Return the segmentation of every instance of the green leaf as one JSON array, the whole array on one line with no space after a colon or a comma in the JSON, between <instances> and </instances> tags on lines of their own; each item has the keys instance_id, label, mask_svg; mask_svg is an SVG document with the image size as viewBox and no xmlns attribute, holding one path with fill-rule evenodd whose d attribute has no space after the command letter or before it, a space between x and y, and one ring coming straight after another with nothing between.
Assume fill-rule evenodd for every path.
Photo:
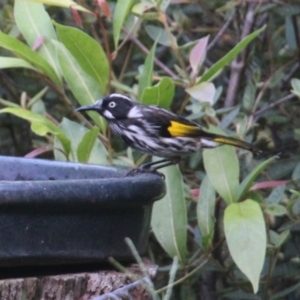
<instances>
[{"instance_id":1,"label":"green leaf","mask_svg":"<svg viewBox=\"0 0 300 300\"><path fill-rule=\"evenodd\" d=\"M272 230L269 230L270 242L272 248L278 248L282 246L285 241L286 241L290 233L289 229L282 232L279 234L276 232ZM269 248L269 245L268 246Z\"/></svg>"},{"instance_id":2,"label":"green leaf","mask_svg":"<svg viewBox=\"0 0 300 300\"><path fill-rule=\"evenodd\" d=\"M269 195L267 199L267 203L268 205L273 204L277 204L283 200L285 188L286 188L286 185L280 185L282 186L278 186L272 190L271 194Z\"/></svg>"},{"instance_id":3,"label":"green leaf","mask_svg":"<svg viewBox=\"0 0 300 300\"><path fill-rule=\"evenodd\" d=\"M272 300L277 300L288 299L288 295L292 294L294 292L299 290L300 286L300 282L297 283L292 285L287 288L281 289L280 292L278 292L272 295L273 296L269 299Z\"/></svg>"},{"instance_id":4,"label":"green leaf","mask_svg":"<svg viewBox=\"0 0 300 300\"><path fill-rule=\"evenodd\" d=\"M132 13L140 17L142 17L145 13L148 9L149 10L154 7L155 4L151 2L147 1L141 1L143 2L139 2L135 4L134 4L131 10Z\"/></svg>"},{"instance_id":5,"label":"green leaf","mask_svg":"<svg viewBox=\"0 0 300 300\"><path fill-rule=\"evenodd\" d=\"M278 157L274 156L265 161L253 169L242 182L239 187L238 197L238 201L240 201L247 192L252 185L255 180L268 165L274 161L274 160Z\"/></svg>"},{"instance_id":6,"label":"green leaf","mask_svg":"<svg viewBox=\"0 0 300 300\"><path fill-rule=\"evenodd\" d=\"M292 180L293 180L295 181L300 179L300 162L298 162L293 171L292 176Z\"/></svg>"},{"instance_id":7,"label":"green leaf","mask_svg":"<svg viewBox=\"0 0 300 300\"><path fill-rule=\"evenodd\" d=\"M298 196L298 198L292 197L288 203L286 208L290 215L291 214L296 216L300 215L300 195L296 195ZM292 191L291 189L290 191ZM299 192L297 193L299 194Z\"/></svg>"},{"instance_id":8,"label":"green leaf","mask_svg":"<svg viewBox=\"0 0 300 300\"><path fill-rule=\"evenodd\" d=\"M71 144L69 139L68 138L58 126L45 117L22 108L8 107L10 108L5 108L0 110L0 113L10 113L21 118L31 122L31 128L35 133L39 135L44 136L48 133L52 133L54 135L59 139L66 154L67 156L69 153L71 148Z\"/></svg>"},{"instance_id":9,"label":"green leaf","mask_svg":"<svg viewBox=\"0 0 300 300\"><path fill-rule=\"evenodd\" d=\"M296 78L293 78L291 81L292 88L296 91L300 93L300 79Z\"/></svg>"},{"instance_id":10,"label":"green leaf","mask_svg":"<svg viewBox=\"0 0 300 300\"><path fill-rule=\"evenodd\" d=\"M158 241L167 253L172 257L178 256L178 257L182 265L186 260L187 225L187 217L186 206L183 187L183 179L178 167L179 166L170 166L159 171L165 175L167 192L164 198L154 203L152 215L152 228Z\"/></svg>"},{"instance_id":11,"label":"green leaf","mask_svg":"<svg viewBox=\"0 0 300 300\"><path fill-rule=\"evenodd\" d=\"M68 158L70 161L79 162L78 152L80 154L81 158L85 156L83 146L85 145L79 145L83 143L83 139L89 143L89 142L86 136L89 131L88 129L81 125L66 118L63 119L59 126L60 130L70 139L71 145L71 149L70 154ZM93 145L91 150L87 150L90 152L87 162L91 163L100 164L108 164L106 157L107 153L102 143L97 139L96 139ZM55 159L58 160L66 161L66 157L59 152L60 151L55 150ZM56 139L54 143L55 148L61 148L61 144L60 141ZM93 135L97 129L93 129ZM83 150L78 151L79 147ZM90 144L87 145L87 147L90 148Z\"/></svg>"},{"instance_id":12,"label":"green leaf","mask_svg":"<svg viewBox=\"0 0 300 300\"><path fill-rule=\"evenodd\" d=\"M294 24L292 18L292 17L287 15L286 17L285 15L285 34L287 46L292 50L294 51L298 48L297 41L297 36L298 32L296 31L295 30Z\"/></svg>"},{"instance_id":13,"label":"green leaf","mask_svg":"<svg viewBox=\"0 0 300 300\"><path fill-rule=\"evenodd\" d=\"M300 192L292 189L289 189L289 193L290 192L295 195L299 197L300 197Z\"/></svg>"},{"instance_id":14,"label":"green leaf","mask_svg":"<svg viewBox=\"0 0 300 300\"><path fill-rule=\"evenodd\" d=\"M34 51L26 45L20 41L2 32L0 32L0 46L12 52L16 55L22 58L34 66L43 73L53 80L57 85L61 86L61 80L57 75L54 70L48 62L38 53Z\"/></svg>"},{"instance_id":15,"label":"green leaf","mask_svg":"<svg viewBox=\"0 0 300 300\"><path fill-rule=\"evenodd\" d=\"M287 212L286 208L282 205L278 204L270 204L272 205L268 205L265 210L266 213L273 216L282 216L286 214Z\"/></svg>"},{"instance_id":16,"label":"green leaf","mask_svg":"<svg viewBox=\"0 0 300 300\"><path fill-rule=\"evenodd\" d=\"M43 101L38 101L34 103L33 104L30 109L31 111L40 115L45 115L46 113L46 109L45 105Z\"/></svg>"},{"instance_id":17,"label":"green leaf","mask_svg":"<svg viewBox=\"0 0 300 300\"><path fill-rule=\"evenodd\" d=\"M260 274L262 270L264 262L266 249L266 229L262 211L258 203L250 199L240 203L232 203L225 209L224 220L224 229L227 242L230 253L234 261L242 272L245 274L252 284L254 292L255 294L258 290Z\"/></svg>"},{"instance_id":18,"label":"green leaf","mask_svg":"<svg viewBox=\"0 0 300 300\"><path fill-rule=\"evenodd\" d=\"M54 40L56 47L57 55L63 75L71 90L80 104L81 106L93 104L96 100L100 98L102 94L100 88L99 84L89 75L83 70L73 56L69 52L64 45ZM100 128L103 132L105 129L105 124L103 119L95 112L88 112L89 115Z\"/></svg>"},{"instance_id":19,"label":"green leaf","mask_svg":"<svg viewBox=\"0 0 300 300\"><path fill-rule=\"evenodd\" d=\"M137 32L137 28L140 26L133 25L133 23L135 24L133 17L136 16L141 20L138 21L145 20L158 20L159 18L159 13L156 11L151 10L155 5L155 3L148 2L143 0L142 2L137 3L133 5L131 11L132 15L129 16L126 21L124 25L124 26L128 31L133 32ZM130 22L131 26L128 26Z\"/></svg>"},{"instance_id":20,"label":"green leaf","mask_svg":"<svg viewBox=\"0 0 300 300\"><path fill-rule=\"evenodd\" d=\"M69 0L30 0L30 1L42 3L48 5L63 7L74 9L85 12L90 13L92 12L86 9L80 5L79 6L76 2Z\"/></svg>"},{"instance_id":21,"label":"green leaf","mask_svg":"<svg viewBox=\"0 0 300 300\"><path fill-rule=\"evenodd\" d=\"M69 159L72 161L76 162L78 161L77 156L77 149L79 144L87 130L84 126L81 125L66 118L63 118L63 119L59 126L60 128L64 133L70 139L71 143L71 150Z\"/></svg>"},{"instance_id":22,"label":"green leaf","mask_svg":"<svg viewBox=\"0 0 300 300\"><path fill-rule=\"evenodd\" d=\"M56 40L56 36L54 28L51 20L43 5L42 4L24 0L15 0L14 9L14 15L16 23L20 31L23 35L30 47L33 47L37 40L43 37L45 38L44 42L40 46L37 51L53 68L58 78L62 77L61 75L57 59L56 57L55 48L51 41L52 40Z\"/></svg>"},{"instance_id":23,"label":"green leaf","mask_svg":"<svg viewBox=\"0 0 300 300\"><path fill-rule=\"evenodd\" d=\"M28 105L28 110L29 108L32 112L42 115L46 115L46 109L45 105L43 101L37 101L33 103L30 107Z\"/></svg>"},{"instance_id":24,"label":"green leaf","mask_svg":"<svg viewBox=\"0 0 300 300\"><path fill-rule=\"evenodd\" d=\"M141 103L149 105L156 105L163 108L169 108L172 102L174 95L175 91L175 87L174 83L172 79L168 77L163 77L155 86L151 87L146 87L143 92L141 99Z\"/></svg>"},{"instance_id":25,"label":"green leaf","mask_svg":"<svg viewBox=\"0 0 300 300\"><path fill-rule=\"evenodd\" d=\"M46 87L45 87L39 92L30 99L30 100L27 104L27 106L29 109L34 105L39 102L44 103L41 101L43 96L48 92L49 88L47 85Z\"/></svg>"},{"instance_id":26,"label":"green leaf","mask_svg":"<svg viewBox=\"0 0 300 300\"><path fill-rule=\"evenodd\" d=\"M207 174L212 184L216 190L224 199L228 204L237 201L238 190L239 182L239 168L237 156L234 147L225 145L224 146L220 146L213 149L205 149L203 152L204 166ZM213 128L213 133L222 134L224 135L224 132L216 128Z\"/></svg>"},{"instance_id":27,"label":"green leaf","mask_svg":"<svg viewBox=\"0 0 300 300\"><path fill-rule=\"evenodd\" d=\"M199 226L202 238L202 244L205 249L207 249L211 246L213 241L214 227L214 220L215 200L216 196L215 191L208 177L209 176L205 176L201 183L197 206L197 214L198 226Z\"/></svg>"},{"instance_id":28,"label":"green leaf","mask_svg":"<svg viewBox=\"0 0 300 300\"><path fill-rule=\"evenodd\" d=\"M105 92L109 77L109 64L105 53L99 43L81 30L67 26L64 26L54 22L59 40L63 43L79 64L83 70L93 78L100 85L102 94L102 96Z\"/></svg>"},{"instance_id":29,"label":"green leaf","mask_svg":"<svg viewBox=\"0 0 300 300\"><path fill-rule=\"evenodd\" d=\"M184 90L189 94L189 95L200 102L207 102L212 106L214 103L214 98L216 93L216 89L213 83L209 82L203 82L199 84L198 84Z\"/></svg>"},{"instance_id":30,"label":"green leaf","mask_svg":"<svg viewBox=\"0 0 300 300\"><path fill-rule=\"evenodd\" d=\"M0 57L0 69L13 68L24 68L31 69L37 71L37 69L32 65L24 60L20 58L2 57Z\"/></svg>"},{"instance_id":31,"label":"green leaf","mask_svg":"<svg viewBox=\"0 0 300 300\"><path fill-rule=\"evenodd\" d=\"M223 68L227 65L231 63L234 58L254 39L267 27L263 25L263 27L255 31L246 37L242 40L231 50L224 56L207 70L197 83L205 82L206 81L210 81L213 76Z\"/></svg>"},{"instance_id":32,"label":"green leaf","mask_svg":"<svg viewBox=\"0 0 300 300\"><path fill-rule=\"evenodd\" d=\"M94 126L94 127L86 132L83 137L77 148L77 157L79 162L87 163L89 161L90 155L97 139L98 134L99 132L99 128L96 126Z\"/></svg>"},{"instance_id":33,"label":"green leaf","mask_svg":"<svg viewBox=\"0 0 300 300\"><path fill-rule=\"evenodd\" d=\"M157 12L145 12L145 13L141 15L136 15L140 18L146 20L158 20L159 18L159 13Z\"/></svg>"},{"instance_id":34,"label":"green leaf","mask_svg":"<svg viewBox=\"0 0 300 300\"><path fill-rule=\"evenodd\" d=\"M31 122L43 122L43 121L45 118L43 116L33 113L32 112L22 108L15 108L9 107L11 108L5 108L0 110L0 113L10 113L16 116ZM46 120L50 122L50 120L46 119Z\"/></svg>"},{"instance_id":35,"label":"green leaf","mask_svg":"<svg viewBox=\"0 0 300 300\"><path fill-rule=\"evenodd\" d=\"M157 3L157 7L159 7L161 11L166 12L167 9L170 4L171 1L169 0L158 0Z\"/></svg>"},{"instance_id":36,"label":"green leaf","mask_svg":"<svg viewBox=\"0 0 300 300\"><path fill-rule=\"evenodd\" d=\"M232 107L232 109L229 113L224 116L223 116L222 120L219 125L219 128L224 129L228 127L232 122L238 114L240 111L240 107L238 106L234 107Z\"/></svg>"},{"instance_id":37,"label":"green leaf","mask_svg":"<svg viewBox=\"0 0 300 300\"><path fill-rule=\"evenodd\" d=\"M294 78L291 81L292 89L293 87L292 93L299 97L300 97L300 79Z\"/></svg>"},{"instance_id":38,"label":"green leaf","mask_svg":"<svg viewBox=\"0 0 300 300\"><path fill-rule=\"evenodd\" d=\"M20 108L21 106L17 104L10 101L5 100L1 98L0 99L0 104L1 104L6 107L11 107Z\"/></svg>"},{"instance_id":39,"label":"green leaf","mask_svg":"<svg viewBox=\"0 0 300 300\"><path fill-rule=\"evenodd\" d=\"M31 126L31 130L36 134L40 136L44 136L49 133L49 128L45 123L41 122L32 122Z\"/></svg>"},{"instance_id":40,"label":"green leaf","mask_svg":"<svg viewBox=\"0 0 300 300\"><path fill-rule=\"evenodd\" d=\"M118 0L116 5L115 8L113 19L113 33L115 49L117 49L121 31L122 27L131 8L134 2L133 0Z\"/></svg>"},{"instance_id":41,"label":"green leaf","mask_svg":"<svg viewBox=\"0 0 300 300\"><path fill-rule=\"evenodd\" d=\"M258 204L265 205L265 199L260 192L254 191L252 190L247 193L247 198L251 199L258 203Z\"/></svg>"},{"instance_id":42,"label":"green leaf","mask_svg":"<svg viewBox=\"0 0 300 300\"><path fill-rule=\"evenodd\" d=\"M193 71L193 76L196 76L198 73L198 71L204 60L206 55L206 50L209 38L209 35L206 36L198 40L196 44L191 50L189 56L189 64Z\"/></svg>"},{"instance_id":43,"label":"green leaf","mask_svg":"<svg viewBox=\"0 0 300 300\"><path fill-rule=\"evenodd\" d=\"M257 87L253 82L252 80L249 80L247 83L242 100L243 107L248 111L252 111L251 110L253 107L255 99L256 91L257 91Z\"/></svg>"},{"instance_id":44,"label":"green leaf","mask_svg":"<svg viewBox=\"0 0 300 300\"><path fill-rule=\"evenodd\" d=\"M167 33L165 29L157 26L151 25L146 25L145 28L146 31L151 38L159 44L169 47L177 44L176 38L174 35L170 34Z\"/></svg>"},{"instance_id":45,"label":"green leaf","mask_svg":"<svg viewBox=\"0 0 300 300\"><path fill-rule=\"evenodd\" d=\"M141 99L143 94L144 89L151 86L153 73L153 63L155 54L156 46L158 44L154 43L152 47L145 60L145 62L143 66L142 71L139 77L138 94L138 99Z\"/></svg>"},{"instance_id":46,"label":"green leaf","mask_svg":"<svg viewBox=\"0 0 300 300\"><path fill-rule=\"evenodd\" d=\"M93 164L97 164L106 165L110 164L107 157L108 157L108 154L106 149L102 143L99 139L96 139L95 143L91 151L88 161L88 163Z\"/></svg>"}]
</instances>

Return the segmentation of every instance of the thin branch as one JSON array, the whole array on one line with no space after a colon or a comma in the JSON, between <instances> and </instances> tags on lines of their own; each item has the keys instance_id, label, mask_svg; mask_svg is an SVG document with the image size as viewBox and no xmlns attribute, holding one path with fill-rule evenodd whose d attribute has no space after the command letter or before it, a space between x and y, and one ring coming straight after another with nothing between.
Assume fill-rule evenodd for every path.
<instances>
[{"instance_id":1,"label":"thin branch","mask_svg":"<svg viewBox=\"0 0 300 300\"><path fill-rule=\"evenodd\" d=\"M130 40L135 44L146 54L150 53L149 52L149 50L134 36L125 28L123 28L123 31L127 33L125 34L128 34ZM178 77L174 72L170 70L167 66L155 57L154 59L154 63L162 69L163 71L174 79L177 79Z\"/></svg>"},{"instance_id":2,"label":"thin branch","mask_svg":"<svg viewBox=\"0 0 300 300\"><path fill-rule=\"evenodd\" d=\"M109 70L111 76L112 68L112 62L110 48L108 39L107 32L105 29L102 18L100 13L101 11L100 7L98 7L98 11L96 14L96 16L101 34L103 39L104 47L109 65ZM109 90L110 90L110 80L109 80L107 85L105 88ZM98 39L98 37L96 34L95 37L96 35Z\"/></svg>"},{"instance_id":3,"label":"thin branch","mask_svg":"<svg viewBox=\"0 0 300 300\"><path fill-rule=\"evenodd\" d=\"M293 94L290 94L286 96L266 106L256 112L255 112L254 116L257 117L270 109L274 107L290 100L294 98L295 97L297 96Z\"/></svg>"},{"instance_id":4,"label":"thin branch","mask_svg":"<svg viewBox=\"0 0 300 300\"><path fill-rule=\"evenodd\" d=\"M227 29L231 23L235 15L235 10L233 10L233 11L229 17L226 21L222 28L221 28L214 38L209 44L207 47L207 51L211 50L220 39L221 37Z\"/></svg>"},{"instance_id":5,"label":"thin branch","mask_svg":"<svg viewBox=\"0 0 300 300\"><path fill-rule=\"evenodd\" d=\"M172 266L170 271L169 276L168 288L164 297L164 300L169 300L171 297L173 288L173 284L175 280L176 273L178 269L178 258L176 255L173 259L173 261Z\"/></svg>"},{"instance_id":6,"label":"thin branch","mask_svg":"<svg viewBox=\"0 0 300 300\"><path fill-rule=\"evenodd\" d=\"M179 64L179 65L185 74L187 79L190 81L190 77L189 74L186 69L186 65L184 60L180 53L178 47L177 42L176 40L175 42L172 34L168 23L167 18L164 12L160 11L159 7L158 9L159 15L160 15L159 19L161 23L162 23L171 43L170 48L172 49L173 53L177 60Z\"/></svg>"},{"instance_id":7,"label":"thin branch","mask_svg":"<svg viewBox=\"0 0 300 300\"><path fill-rule=\"evenodd\" d=\"M264 94L264 93L269 86L271 81L271 75L264 83L256 98L252 108L251 113L248 119L247 125L247 129L249 129L252 125L254 119L254 115L259 104Z\"/></svg>"},{"instance_id":8,"label":"thin branch","mask_svg":"<svg viewBox=\"0 0 300 300\"><path fill-rule=\"evenodd\" d=\"M299 61L295 63L295 62L293 59L291 66L289 66L289 68L288 72L283 78L280 84L280 88L281 90L289 83L291 79L294 75L295 72L297 72L300 66L300 62Z\"/></svg>"},{"instance_id":9,"label":"thin branch","mask_svg":"<svg viewBox=\"0 0 300 300\"><path fill-rule=\"evenodd\" d=\"M226 98L224 104L225 107L231 107L235 105L237 93L239 86L244 70L247 53L247 49L244 49L239 56L235 58L231 64L231 71ZM244 26L242 32L240 40L241 40L251 33L254 24L255 18L255 10L258 4L256 3L249 3L245 18Z\"/></svg>"},{"instance_id":10,"label":"thin branch","mask_svg":"<svg viewBox=\"0 0 300 300\"><path fill-rule=\"evenodd\" d=\"M188 273L184 276L177 280L178 281L173 282L172 287L181 283L185 281L185 280L193 275L201 269L208 261L207 259L206 259L202 261L201 264L194 269L190 272ZM156 291L157 294L161 293L165 291L169 288L169 285L166 286L157 290Z\"/></svg>"}]
</instances>

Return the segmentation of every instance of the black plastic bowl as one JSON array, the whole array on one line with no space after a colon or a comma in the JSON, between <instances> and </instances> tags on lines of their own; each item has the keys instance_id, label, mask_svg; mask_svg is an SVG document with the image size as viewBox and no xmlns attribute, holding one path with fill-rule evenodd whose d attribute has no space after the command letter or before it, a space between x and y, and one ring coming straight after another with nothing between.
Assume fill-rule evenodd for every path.
<instances>
[{"instance_id":1,"label":"black plastic bowl","mask_svg":"<svg viewBox=\"0 0 300 300\"><path fill-rule=\"evenodd\" d=\"M119 260L127 260L132 256L124 241L124 237L129 237L133 242L141 254L145 251L149 230L152 206L153 202L161 198L165 192L164 180L155 174L141 174L131 177L125 177L127 170L111 167L73 163L0 156L0 266L13 266L94 263L105 262L110 255Z\"/></svg>"}]
</instances>

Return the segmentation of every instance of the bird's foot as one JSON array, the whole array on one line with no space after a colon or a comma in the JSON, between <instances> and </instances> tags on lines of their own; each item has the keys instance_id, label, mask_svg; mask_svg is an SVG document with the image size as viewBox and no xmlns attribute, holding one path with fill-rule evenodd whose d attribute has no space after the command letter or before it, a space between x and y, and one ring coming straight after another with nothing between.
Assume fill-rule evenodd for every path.
<instances>
[{"instance_id":1,"label":"bird's foot","mask_svg":"<svg viewBox=\"0 0 300 300\"><path fill-rule=\"evenodd\" d=\"M142 167L132 169L124 176L126 177L130 177L138 175L136 174L148 173L157 175L165 179L165 175L159 172L155 169L149 168L144 168L141 166Z\"/></svg>"}]
</instances>

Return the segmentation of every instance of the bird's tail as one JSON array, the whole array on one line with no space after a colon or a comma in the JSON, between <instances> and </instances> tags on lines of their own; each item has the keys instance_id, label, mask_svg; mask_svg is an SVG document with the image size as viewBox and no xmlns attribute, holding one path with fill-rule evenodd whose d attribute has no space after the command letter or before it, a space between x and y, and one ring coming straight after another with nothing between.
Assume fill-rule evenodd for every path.
<instances>
[{"instance_id":1,"label":"bird's tail","mask_svg":"<svg viewBox=\"0 0 300 300\"><path fill-rule=\"evenodd\" d=\"M203 132L201 142L204 148L205 147L216 147L223 144L229 145L248 150L258 154L262 153L262 151L258 149L255 145L249 143L235 138L228 137L221 135L205 132Z\"/></svg>"}]
</instances>

